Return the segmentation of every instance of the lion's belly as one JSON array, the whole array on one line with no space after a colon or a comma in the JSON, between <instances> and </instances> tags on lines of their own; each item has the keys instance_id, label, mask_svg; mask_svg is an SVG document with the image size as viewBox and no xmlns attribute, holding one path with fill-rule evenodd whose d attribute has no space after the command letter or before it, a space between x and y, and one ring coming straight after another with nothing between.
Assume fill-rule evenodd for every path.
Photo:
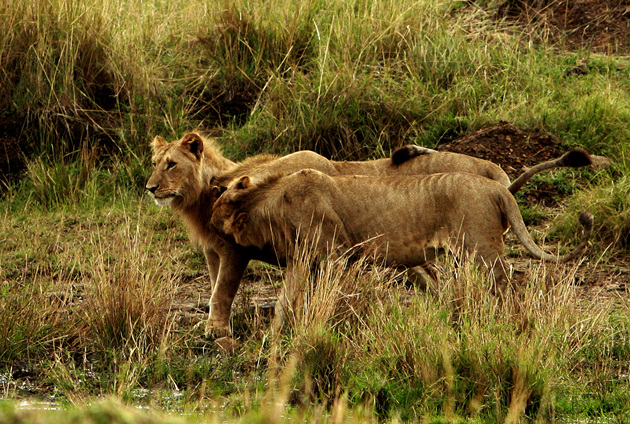
<instances>
[{"instance_id":1,"label":"lion's belly","mask_svg":"<svg viewBox=\"0 0 630 424\"><path fill-rule=\"evenodd\" d=\"M384 265L391 266L400 266L402 265L411 267L421 265L434 260L438 254L442 252L449 247L449 238L445 231L437 231L430 234L425 234L420 231L397 236L385 234L379 237L371 237L366 247L380 259L384 261Z\"/></svg>"}]
</instances>

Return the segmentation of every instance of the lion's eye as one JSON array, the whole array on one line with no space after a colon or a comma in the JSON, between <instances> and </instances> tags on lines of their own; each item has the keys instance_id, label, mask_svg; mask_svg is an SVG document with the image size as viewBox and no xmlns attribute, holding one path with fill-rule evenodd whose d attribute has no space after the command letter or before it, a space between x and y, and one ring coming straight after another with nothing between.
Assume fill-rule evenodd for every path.
<instances>
[{"instance_id":1,"label":"lion's eye","mask_svg":"<svg viewBox=\"0 0 630 424\"><path fill-rule=\"evenodd\" d=\"M176 162L171 161L169 162L168 163L166 168L167 170L171 169L176 166Z\"/></svg>"}]
</instances>

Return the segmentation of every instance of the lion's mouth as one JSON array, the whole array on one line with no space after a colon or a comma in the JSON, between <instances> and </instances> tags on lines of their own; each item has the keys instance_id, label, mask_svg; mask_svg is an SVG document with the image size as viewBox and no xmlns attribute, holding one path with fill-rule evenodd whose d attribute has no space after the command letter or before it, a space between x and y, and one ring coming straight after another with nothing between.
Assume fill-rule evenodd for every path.
<instances>
[{"instance_id":1,"label":"lion's mouth","mask_svg":"<svg viewBox=\"0 0 630 424\"><path fill-rule=\"evenodd\" d=\"M161 190L153 188L151 188L146 190L146 193L152 197L157 200L160 199L160 200L175 197L177 194L177 190L169 190L163 189Z\"/></svg>"},{"instance_id":2,"label":"lion's mouth","mask_svg":"<svg viewBox=\"0 0 630 424\"><path fill-rule=\"evenodd\" d=\"M166 194L160 194L150 193L149 191L149 195L151 195L156 201L159 200L164 200L173 198L175 195L174 193Z\"/></svg>"},{"instance_id":3,"label":"lion's mouth","mask_svg":"<svg viewBox=\"0 0 630 424\"><path fill-rule=\"evenodd\" d=\"M158 193L153 193L149 191L148 193L159 206L169 206L176 196L176 193L164 193L156 194Z\"/></svg>"}]
</instances>

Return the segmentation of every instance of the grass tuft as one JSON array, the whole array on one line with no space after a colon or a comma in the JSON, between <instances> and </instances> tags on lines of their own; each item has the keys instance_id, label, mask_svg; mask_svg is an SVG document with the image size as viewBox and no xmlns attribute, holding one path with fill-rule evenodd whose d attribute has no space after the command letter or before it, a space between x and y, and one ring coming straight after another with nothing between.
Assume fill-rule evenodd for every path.
<instances>
[{"instance_id":1,"label":"grass tuft","mask_svg":"<svg viewBox=\"0 0 630 424\"><path fill-rule=\"evenodd\" d=\"M569 208L555 221L556 231L563 235L576 231L577 225L569 215L578 210L588 210L596 217L594 234L599 242L597 251L610 251L608 255L623 255L630 245L630 181L625 175L620 178L588 188L572 197L569 203Z\"/></svg>"}]
</instances>

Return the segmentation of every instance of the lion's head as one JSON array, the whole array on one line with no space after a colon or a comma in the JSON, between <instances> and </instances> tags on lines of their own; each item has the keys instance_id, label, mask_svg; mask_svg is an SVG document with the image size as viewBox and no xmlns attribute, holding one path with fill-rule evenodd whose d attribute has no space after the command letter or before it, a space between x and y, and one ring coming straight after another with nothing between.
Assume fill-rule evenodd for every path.
<instances>
[{"instance_id":1,"label":"lion's head","mask_svg":"<svg viewBox=\"0 0 630 424\"><path fill-rule=\"evenodd\" d=\"M151 144L152 152L153 171L146 185L148 191L159 206L170 206L177 209L191 206L199 201L202 191L206 189L211 179L221 171L233 165L231 161L224 158L211 140L202 137L195 133L187 133L182 139L170 143L160 136L156 136Z\"/></svg>"},{"instance_id":2,"label":"lion's head","mask_svg":"<svg viewBox=\"0 0 630 424\"><path fill-rule=\"evenodd\" d=\"M244 230L249 219L247 212L238 212L244 207L244 203L248 200L252 201L253 199L247 196L251 183L251 179L247 176L243 176L238 180L230 184L229 188L219 187L213 187L213 193L216 200L214 204L212 216L212 224L220 231L226 234L234 234L238 241L240 234Z\"/></svg>"}]
</instances>

